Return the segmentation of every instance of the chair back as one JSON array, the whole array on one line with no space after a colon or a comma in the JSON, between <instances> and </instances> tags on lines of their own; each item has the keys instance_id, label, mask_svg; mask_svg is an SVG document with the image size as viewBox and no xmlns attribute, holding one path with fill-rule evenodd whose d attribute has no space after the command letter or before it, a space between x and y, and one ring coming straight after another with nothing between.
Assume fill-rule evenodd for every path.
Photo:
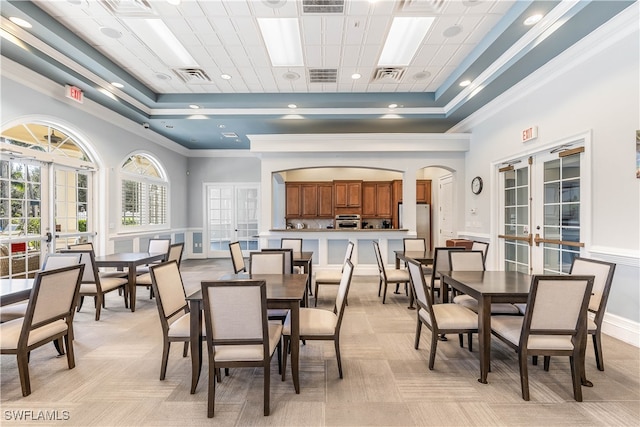
<instances>
[{"instance_id":1,"label":"chair back","mask_svg":"<svg viewBox=\"0 0 640 427\"><path fill-rule=\"evenodd\" d=\"M168 254L167 261L176 261L179 267L181 263L182 256L184 247L184 243L177 243L170 245Z\"/></svg>"},{"instance_id":2,"label":"chair back","mask_svg":"<svg viewBox=\"0 0 640 427\"><path fill-rule=\"evenodd\" d=\"M557 335L572 336L572 343L576 344L576 337L586 334L586 316L588 303L594 280L594 276L550 275L533 275L532 282L520 338L520 348L530 348L532 343L529 337L542 335L546 336ZM544 340L538 343L544 345Z\"/></svg>"},{"instance_id":3,"label":"chair back","mask_svg":"<svg viewBox=\"0 0 640 427\"><path fill-rule=\"evenodd\" d=\"M485 271L484 255L482 251L476 250L477 251L472 250L470 251L448 251L449 256L450 270L455 271Z\"/></svg>"},{"instance_id":4,"label":"chair back","mask_svg":"<svg viewBox=\"0 0 640 427\"><path fill-rule=\"evenodd\" d=\"M383 259L382 258L378 242L374 241L373 244L374 248L374 252L375 254L378 267L379 273L382 278L382 279L386 281L386 272Z\"/></svg>"},{"instance_id":5,"label":"chair back","mask_svg":"<svg viewBox=\"0 0 640 427\"><path fill-rule=\"evenodd\" d=\"M417 305L419 310L425 310L431 318L432 324L434 324L435 320L432 311L432 296L428 289L425 277L422 269L422 265L417 261L412 259L407 262L410 279L412 284Z\"/></svg>"},{"instance_id":6,"label":"chair back","mask_svg":"<svg viewBox=\"0 0 640 427\"><path fill-rule=\"evenodd\" d=\"M262 345L264 349L262 353L264 358L269 358L268 331L268 326L266 302L266 281L246 280L237 280L235 281L201 281L208 345L210 349L214 346L227 344L240 345Z\"/></svg>"},{"instance_id":7,"label":"chair back","mask_svg":"<svg viewBox=\"0 0 640 427\"><path fill-rule=\"evenodd\" d=\"M239 240L229 244L230 253L234 271L236 274L243 271L246 271L246 268L242 251Z\"/></svg>"},{"instance_id":8,"label":"chair back","mask_svg":"<svg viewBox=\"0 0 640 427\"><path fill-rule=\"evenodd\" d=\"M300 254L302 251L302 247L303 239L301 238L282 238L281 241L281 247L282 249L286 249L288 248L293 249L294 254Z\"/></svg>"},{"instance_id":9,"label":"chair back","mask_svg":"<svg viewBox=\"0 0 640 427\"><path fill-rule=\"evenodd\" d=\"M37 272L34 281L26 311L25 318L19 341L22 345L27 345L30 331L60 319L65 319L69 327L72 320L74 308L78 295L82 273L85 267L81 264L56 269Z\"/></svg>"},{"instance_id":10,"label":"chair back","mask_svg":"<svg viewBox=\"0 0 640 427\"><path fill-rule=\"evenodd\" d=\"M596 313L596 323L598 323L598 317L603 318L604 312L608 298L615 270L616 264L608 262L578 257L573 260L570 272L571 275L594 275L595 277L592 292L589 303L589 310Z\"/></svg>"},{"instance_id":11,"label":"chair back","mask_svg":"<svg viewBox=\"0 0 640 427\"><path fill-rule=\"evenodd\" d=\"M285 257L283 252L252 252L250 255L250 274L283 274L285 271Z\"/></svg>"},{"instance_id":12,"label":"chair back","mask_svg":"<svg viewBox=\"0 0 640 427\"><path fill-rule=\"evenodd\" d=\"M285 262L284 269L285 273L290 274L294 273L293 249L287 248L289 249L273 248L263 248L261 252L278 253L284 253L284 264Z\"/></svg>"},{"instance_id":13,"label":"chair back","mask_svg":"<svg viewBox=\"0 0 640 427\"><path fill-rule=\"evenodd\" d=\"M351 241L349 241L347 247L346 252L345 250L345 254L342 270L343 272L346 264L347 259L348 260L350 261L352 256L355 244Z\"/></svg>"},{"instance_id":14,"label":"chair back","mask_svg":"<svg viewBox=\"0 0 640 427\"><path fill-rule=\"evenodd\" d=\"M339 331L341 324L343 316L352 277L354 267L350 260L346 260L344 268L342 272L341 280L338 289L334 311L338 318L336 326L336 331Z\"/></svg>"},{"instance_id":15,"label":"chair back","mask_svg":"<svg viewBox=\"0 0 640 427\"><path fill-rule=\"evenodd\" d=\"M168 254L169 250L171 243L171 239L149 239L147 252L152 253L162 253L166 254L165 259L166 261Z\"/></svg>"},{"instance_id":16,"label":"chair back","mask_svg":"<svg viewBox=\"0 0 640 427\"><path fill-rule=\"evenodd\" d=\"M437 271L450 271L451 269L449 257L449 251L463 251L466 249L463 247L436 247L434 253L434 262L432 270L431 283L432 289L435 282L435 280L440 280L440 276Z\"/></svg>"},{"instance_id":17,"label":"chair back","mask_svg":"<svg viewBox=\"0 0 640 427\"><path fill-rule=\"evenodd\" d=\"M60 253L76 253L80 255L80 264L85 265L84 271L82 276L81 283L96 283L98 292L101 290L99 282L99 274L98 269L95 263L95 256L93 250L77 250L74 249L70 250L64 250Z\"/></svg>"},{"instance_id":18,"label":"chair back","mask_svg":"<svg viewBox=\"0 0 640 427\"><path fill-rule=\"evenodd\" d=\"M485 263L489 245L487 242L473 241L472 245L471 250L476 251L474 250L479 250L483 252L483 256L485 259Z\"/></svg>"},{"instance_id":19,"label":"chair back","mask_svg":"<svg viewBox=\"0 0 640 427\"><path fill-rule=\"evenodd\" d=\"M51 270L60 268L79 264L81 258L79 254L64 253L50 253L46 255L45 260L43 264L42 270Z\"/></svg>"},{"instance_id":20,"label":"chair back","mask_svg":"<svg viewBox=\"0 0 640 427\"><path fill-rule=\"evenodd\" d=\"M403 238L403 247L405 252L410 251L426 251L426 240L423 238Z\"/></svg>"},{"instance_id":21,"label":"chair back","mask_svg":"<svg viewBox=\"0 0 640 427\"><path fill-rule=\"evenodd\" d=\"M68 249L73 250L94 250L93 244L90 242L84 242L86 243L81 243L72 245L68 245Z\"/></svg>"},{"instance_id":22,"label":"chair back","mask_svg":"<svg viewBox=\"0 0 640 427\"><path fill-rule=\"evenodd\" d=\"M171 318L178 314L185 313L188 311L188 306L184 286L177 261L173 260L165 263L154 265L150 267L150 272L153 291L156 298L157 306L163 329L168 329Z\"/></svg>"}]
</instances>

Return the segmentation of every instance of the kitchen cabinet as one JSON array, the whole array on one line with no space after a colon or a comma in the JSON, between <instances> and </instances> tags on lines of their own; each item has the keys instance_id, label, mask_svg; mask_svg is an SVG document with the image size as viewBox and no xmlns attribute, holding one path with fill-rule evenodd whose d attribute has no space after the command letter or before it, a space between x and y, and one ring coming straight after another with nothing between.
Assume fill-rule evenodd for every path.
<instances>
[{"instance_id":1,"label":"kitchen cabinet","mask_svg":"<svg viewBox=\"0 0 640 427\"><path fill-rule=\"evenodd\" d=\"M362 218L377 218L392 219L392 182L362 182Z\"/></svg>"},{"instance_id":2,"label":"kitchen cabinet","mask_svg":"<svg viewBox=\"0 0 640 427\"><path fill-rule=\"evenodd\" d=\"M362 181L334 181L334 186L335 208L361 208L361 195Z\"/></svg>"},{"instance_id":3,"label":"kitchen cabinet","mask_svg":"<svg viewBox=\"0 0 640 427\"><path fill-rule=\"evenodd\" d=\"M331 182L329 183L322 183L317 185L318 191L317 195L318 201L318 217L334 218L333 198L333 194L334 186Z\"/></svg>"},{"instance_id":4,"label":"kitchen cabinet","mask_svg":"<svg viewBox=\"0 0 640 427\"><path fill-rule=\"evenodd\" d=\"M300 183L287 182L285 188L286 197L285 218L301 218L301 190Z\"/></svg>"},{"instance_id":5,"label":"kitchen cabinet","mask_svg":"<svg viewBox=\"0 0 640 427\"><path fill-rule=\"evenodd\" d=\"M287 182L285 187L286 197L286 203L285 214L286 218L333 218L333 183L303 182Z\"/></svg>"},{"instance_id":6,"label":"kitchen cabinet","mask_svg":"<svg viewBox=\"0 0 640 427\"><path fill-rule=\"evenodd\" d=\"M431 180L417 180L416 185L416 202L419 203L431 204Z\"/></svg>"}]
</instances>

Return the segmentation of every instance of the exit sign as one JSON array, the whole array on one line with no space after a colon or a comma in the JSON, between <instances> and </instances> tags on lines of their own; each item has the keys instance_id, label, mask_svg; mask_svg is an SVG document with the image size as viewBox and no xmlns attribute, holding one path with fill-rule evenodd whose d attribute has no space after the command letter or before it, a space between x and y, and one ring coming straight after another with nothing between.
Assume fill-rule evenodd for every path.
<instances>
[{"instance_id":1,"label":"exit sign","mask_svg":"<svg viewBox=\"0 0 640 427\"><path fill-rule=\"evenodd\" d=\"M81 89L77 87L69 85L66 85L66 97L67 97L76 101L80 103L83 103L83 93Z\"/></svg>"},{"instance_id":2,"label":"exit sign","mask_svg":"<svg viewBox=\"0 0 640 427\"><path fill-rule=\"evenodd\" d=\"M533 139L537 138L538 134L537 126L532 126L522 131L521 140L522 142L526 142Z\"/></svg>"}]
</instances>

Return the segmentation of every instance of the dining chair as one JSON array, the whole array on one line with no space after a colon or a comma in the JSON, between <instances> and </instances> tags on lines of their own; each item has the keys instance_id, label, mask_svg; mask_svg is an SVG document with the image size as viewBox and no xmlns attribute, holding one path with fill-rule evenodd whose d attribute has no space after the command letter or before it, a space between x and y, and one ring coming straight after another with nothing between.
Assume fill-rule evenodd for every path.
<instances>
[{"instance_id":1,"label":"dining chair","mask_svg":"<svg viewBox=\"0 0 640 427\"><path fill-rule=\"evenodd\" d=\"M148 241L147 253L166 253L165 257L162 259L146 265L141 265L136 268L136 274L139 275L144 274L149 272L150 265L157 264L164 262L168 259L169 252L171 244L171 239L159 238L153 238Z\"/></svg>"},{"instance_id":2,"label":"dining chair","mask_svg":"<svg viewBox=\"0 0 640 427\"><path fill-rule=\"evenodd\" d=\"M527 362L528 356L569 356L570 360L574 397L576 401L582 401L581 376L584 370L584 354L582 349L586 342L586 321L588 304L595 276L561 275L533 275L525 316L491 316L491 333L517 351L520 370L522 396L525 401L530 400Z\"/></svg>"},{"instance_id":3,"label":"dining chair","mask_svg":"<svg viewBox=\"0 0 640 427\"><path fill-rule=\"evenodd\" d=\"M422 252L427 251L426 240L425 238L403 238L403 251L406 252L411 251ZM422 267L424 275L431 275L433 265L431 264L423 264ZM396 293L398 293L398 286L396 286ZM405 268L407 265L405 262Z\"/></svg>"},{"instance_id":4,"label":"dining chair","mask_svg":"<svg viewBox=\"0 0 640 427\"><path fill-rule=\"evenodd\" d=\"M262 252L277 253L282 253L284 256L284 272L287 274L294 274L293 249L289 248L281 249L283 248L265 248L261 249Z\"/></svg>"},{"instance_id":5,"label":"dining chair","mask_svg":"<svg viewBox=\"0 0 640 427\"><path fill-rule=\"evenodd\" d=\"M436 247L434 250L434 261L432 271L429 280L429 290L432 296L432 301L435 301L435 296L436 292L440 297L441 279L439 271L450 271L451 269L449 259L449 252L456 251L464 251L465 247L458 247L452 246L450 247Z\"/></svg>"},{"instance_id":6,"label":"dining chair","mask_svg":"<svg viewBox=\"0 0 640 427\"><path fill-rule=\"evenodd\" d=\"M379 282L378 297L380 297L383 283L384 287L383 298L382 303L384 304L386 300L387 288L389 283L398 283L396 284L404 283L406 292L408 296L408 285L410 281L408 270L404 269L395 269L386 270L380 251L378 242L374 241L373 245L379 272Z\"/></svg>"},{"instance_id":7,"label":"dining chair","mask_svg":"<svg viewBox=\"0 0 640 427\"><path fill-rule=\"evenodd\" d=\"M264 281L248 280L238 280L234 281L201 281L203 299L208 353L208 418L214 417L216 378L221 368L261 367L263 371L263 412L266 417L270 412L270 365L275 349L281 348L282 324L278 322L269 322L267 318L266 295L266 285Z\"/></svg>"},{"instance_id":8,"label":"dining chair","mask_svg":"<svg viewBox=\"0 0 640 427\"><path fill-rule=\"evenodd\" d=\"M180 266L184 247L184 243L177 243L170 245L167 258L167 262L172 261L176 261L179 269ZM154 297L155 293L152 286L152 278L150 272L148 273L142 274L136 277L136 286L145 286L150 288L150 299ZM160 265L158 264L152 264L155 265Z\"/></svg>"},{"instance_id":9,"label":"dining chair","mask_svg":"<svg viewBox=\"0 0 640 427\"><path fill-rule=\"evenodd\" d=\"M80 263L86 266L83 272L79 294L80 298L77 307L78 313L81 309L85 296L93 297L95 306L95 321L100 320L101 308L106 306L104 295L109 292L120 289L123 290L125 307L128 307L126 287L128 284L128 278L112 277L101 277L95 262L95 256L93 250L63 250L62 253L77 253L81 255Z\"/></svg>"},{"instance_id":10,"label":"dining chair","mask_svg":"<svg viewBox=\"0 0 640 427\"><path fill-rule=\"evenodd\" d=\"M303 239L301 238L281 238L281 248L288 248L293 249L294 253L298 253L298 254L302 252L302 247Z\"/></svg>"},{"instance_id":11,"label":"dining chair","mask_svg":"<svg viewBox=\"0 0 640 427\"><path fill-rule=\"evenodd\" d=\"M482 251L484 260L486 264L486 262L487 252L488 254L489 243L485 242L477 241L473 241L472 243L471 250L473 251L478 250Z\"/></svg>"},{"instance_id":12,"label":"dining chair","mask_svg":"<svg viewBox=\"0 0 640 427\"><path fill-rule=\"evenodd\" d=\"M242 251L239 241L229 243L229 248L234 271L236 274L240 272L246 272L246 266L244 261L244 257Z\"/></svg>"},{"instance_id":13,"label":"dining chair","mask_svg":"<svg viewBox=\"0 0 640 427\"><path fill-rule=\"evenodd\" d=\"M78 255L55 253L48 253L45 258L42 268L42 270L51 270L69 266L79 264L80 257ZM15 319L24 317L28 306L28 302L20 302L0 307L0 323L8 322Z\"/></svg>"},{"instance_id":14,"label":"dining chair","mask_svg":"<svg viewBox=\"0 0 640 427\"><path fill-rule=\"evenodd\" d=\"M155 296L163 334L163 348L160 372L160 381L165 379L171 342L184 342L183 357L187 357L190 340L190 313L183 282L180 272L178 261L174 259L161 264L155 265L150 268L151 283Z\"/></svg>"},{"instance_id":15,"label":"dining chair","mask_svg":"<svg viewBox=\"0 0 640 427\"><path fill-rule=\"evenodd\" d=\"M249 273L254 274L284 274L285 270L285 257L283 252L251 252L250 256Z\"/></svg>"},{"instance_id":16,"label":"dining chair","mask_svg":"<svg viewBox=\"0 0 640 427\"><path fill-rule=\"evenodd\" d=\"M98 269L99 273L101 277L113 277L124 278L128 277L127 271L119 270L115 270L111 269L104 270ZM70 245L68 245L68 250L79 251L85 250L84 251L90 250L95 252L92 242L86 242ZM121 291L118 292L121 294Z\"/></svg>"},{"instance_id":17,"label":"dining chair","mask_svg":"<svg viewBox=\"0 0 640 427\"><path fill-rule=\"evenodd\" d=\"M349 241L345 253L342 267L340 271L334 270L322 270L315 273L315 299L314 306L318 307L317 306L319 295L319 285L339 285L342 279L343 273L347 260L350 261L353 253L354 246L355 246L353 242Z\"/></svg>"},{"instance_id":18,"label":"dining chair","mask_svg":"<svg viewBox=\"0 0 640 427\"><path fill-rule=\"evenodd\" d=\"M450 271L485 271L485 260L484 253L479 250L472 250L468 251L449 251ZM520 315L520 310L514 304L506 303L491 303L491 314L499 314ZM453 297L453 302L461 305L477 313L479 312L478 300L466 294L460 294Z\"/></svg>"},{"instance_id":19,"label":"dining chair","mask_svg":"<svg viewBox=\"0 0 640 427\"><path fill-rule=\"evenodd\" d=\"M320 340L333 341L337 360L339 378L343 379L343 373L341 361L339 341L342 322L354 267L350 260L346 260L338 290L335 305L331 311L323 309L301 307L299 313L299 333L301 341L310 340ZM285 381L286 371L286 360L290 349L291 325L291 317L289 314L285 321L283 330L284 346L284 356L282 360L282 381Z\"/></svg>"},{"instance_id":20,"label":"dining chair","mask_svg":"<svg viewBox=\"0 0 640 427\"><path fill-rule=\"evenodd\" d=\"M429 369L433 371L439 336L456 332L459 336L460 347L463 347L463 334L467 333L469 351L472 351L472 334L478 332L478 317L476 313L462 306L453 303L433 304L433 297L428 288L425 277L422 273L422 265L417 261L411 259L408 263L408 268L418 308L415 342L414 347L418 349L423 324L431 330L431 342L429 360Z\"/></svg>"},{"instance_id":21,"label":"dining chair","mask_svg":"<svg viewBox=\"0 0 640 427\"><path fill-rule=\"evenodd\" d=\"M75 363L73 344L73 317L75 304L77 300L82 274L85 266L80 264L57 269L37 272L30 296L26 313L24 317L0 324L0 354L15 354L17 358L17 364L23 396L28 396L31 392L29 368L29 356L31 351L47 343L63 339L66 350L68 369L74 369Z\"/></svg>"}]
</instances>

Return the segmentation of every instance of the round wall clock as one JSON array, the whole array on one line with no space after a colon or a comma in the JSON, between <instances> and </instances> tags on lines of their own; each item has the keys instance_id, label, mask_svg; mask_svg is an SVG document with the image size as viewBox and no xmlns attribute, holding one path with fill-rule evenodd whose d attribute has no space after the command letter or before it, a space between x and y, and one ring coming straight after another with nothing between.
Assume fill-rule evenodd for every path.
<instances>
[{"instance_id":1,"label":"round wall clock","mask_svg":"<svg viewBox=\"0 0 640 427\"><path fill-rule=\"evenodd\" d=\"M477 176L476 177L472 179L471 186L472 191L475 195L480 194L483 188L483 181L481 177Z\"/></svg>"}]
</instances>

